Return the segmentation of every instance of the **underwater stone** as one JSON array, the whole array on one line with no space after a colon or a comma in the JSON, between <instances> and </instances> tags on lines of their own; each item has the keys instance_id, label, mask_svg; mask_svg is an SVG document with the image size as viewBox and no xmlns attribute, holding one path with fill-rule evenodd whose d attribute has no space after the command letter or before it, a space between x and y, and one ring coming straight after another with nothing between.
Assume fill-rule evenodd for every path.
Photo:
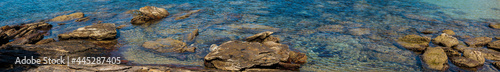
<instances>
[{"instance_id":1,"label":"underwater stone","mask_svg":"<svg viewBox=\"0 0 500 72\"><path fill-rule=\"evenodd\" d=\"M447 62L448 60L448 58L446 54L442 48L438 47L431 47L426 49L424 54L422 55L422 59L428 68L438 70L444 70L448 68Z\"/></svg>"},{"instance_id":2,"label":"underwater stone","mask_svg":"<svg viewBox=\"0 0 500 72\"><path fill-rule=\"evenodd\" d=\"M450 47L458 45L459 42L458 39L445 33L443 33L437 37L433 39L432 40L433 43L447 47Z\"/></svg>"},{"instance_id":3,"label":"underwater stone","mask_svg":"<svg viewBox=\"0 0 500 72\"><path fill-rule=\"evenodd\" d=\"M487 44L492 41L492 38L488 37L477 37L475 38L470 38L465 40L464 42L468 45L470 46L468 47L482 47L482 46Z\"/></svg>"},{"instance_id":4,"label":"underwater stone","mask_svg":"<svg viewBox=\"0 0 500 72\"><path fill-rule=\"evenodd\" d=\"M469 58L463 57L450 57L451 62L456 65L462 67L476 67L481 65L484 63L481 63L475 60Z\"/></svg>"},{"instance_id":5,"label":"underwater stone","mask_svg":"<svg viewBox=\"0 0 500 72\"><path fill-rule=\"evenodd\" d=\"M181 41L169 38L166 38L162 39L158 39L154 41L148 41L143 43L142 46L145 48L155 50L155 51L163 53L174 52L180 53L185 52L194 52L196 48L197 47L187 47L187 44Z\"/></svg>"},{"instance_id":6,"label":"underwater stone","mask_svg":"<svg viewBox=\"0 0 500 72\"><path fill-rule=\"evenodd\" d=\"M354 29L349 29L349 33L352 35L362 35L371 34L370 31L370 29L366 28L356 28Z\"/></svg>"},{"instance_id":7,"label":"underwater stone","mask_svg":"<svg viewBox=\"0 0 500 72\"><path fill-rule=\"evenodd\" d=\"M500 40L495 41L490 43L488 43L487 47L489 48L496 49L500 50Z\"/></svg>"},{"instance_id":8,"label":"underwater stone","mask_svg":"<svg viewBox=\"0 0 500 72\"><path fill-rule=\"evenodd\" d=\"M73 32L61 34L58 35L59 39L65 40L68 39L91 39L98 40L111 39L115 39L117 34L117 32L115 24L111 23L102 23L100 24L96 24L79 28L78 29L73 31Z\"/></svg>"},{"instance_id":9,"label":"underwater stone","mask_svg":"<svg viewBox=\"0 0 500 72\"><path fill-rule=\"evenodd\" d=\"M401 45L405 48L411 50L417 51L421 51L425 50L426 46L427 48L430 41L431 41L430 38L418 36L419 35L407 35L403 37L402 37L397 40L397 43Z\"/></svg>"},{"instance_id":10,"label":"underwater stone","mask_svg":"<svg viewBox=\"0 0 500 72\"><path fill-rule=\"evenodd\" d=\"M52 19L49 20L52 21L58 21L58 22L62 21L66 21L70 20L84 17L84 14L82 12L78 12L76 13L75 13L67 15L58 16Z\"/></svg>"},{"instance_id":11,"label":"underwater stone","mask_svg":"<svg viewBox=\"0 0 500 72\"><path fill-rule=\"evenodd\" d=\"M344 31L343 28L345 28L341 25L324 25L326 26L322 26L316 29L316 30L326 32L330 31L328 32L343 32Z\"/></svg>"}]
</instances>

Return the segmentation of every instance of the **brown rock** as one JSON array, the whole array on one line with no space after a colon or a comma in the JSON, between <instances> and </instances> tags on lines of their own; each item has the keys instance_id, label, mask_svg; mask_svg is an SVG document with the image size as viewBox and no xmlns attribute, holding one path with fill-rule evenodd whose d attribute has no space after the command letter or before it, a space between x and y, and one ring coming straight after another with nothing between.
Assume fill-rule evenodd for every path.
<instances>
[{"instance_id":1,"label":"brown rock","mask_svg":"<svg viewBox=\"0 0 500 72\"><path fill-rule=\"evenodd\" d=\"M68 39L91 39L98 40L111 39L115 39L117 34L117 32L115 24L109 23L102 23L100 24L96 24L88 26L83 27L73 31L73 32L61 34L58 35L59 39L65 40Z\"/></svg>"},{"instance_id":2,"label":"brown rock","mask_svg":"<svg viewBox=\"0 0 500 72\"><path fill-rule=\"evenodd\" d=\"M119 29L126 27L128 25L121 25L116 28Z\"/></svg>"},{"instance_id":3,"label":"brown rock","mask_svg":"<svg viewBox=\"0 0 500 72\"><path fill-rule=\"evenodd\" d=\"M446 55L446 54L442 48L436 47L431 47L426 49L424 54L422 55L422 59L428 68L436 70L444 70L448 68L447 64L448 58Z\"/></svg>"},{"instance_id":4,"label":"brown rock","mask_svg":"<svg viewBox=\"0 0 500 72\"><path fill-rule=\"evenodd\" d=\"M344 31L343 28L345 28L341 25L324 25L326 26L322 26L316 29L316 30L326 32L343 32Z\"/></svg>"},{"instance_id":5,"label":"brown rock","mask_svg":"<svg viewBox=\"0 0 500 72\"><path fill-rule=\"evenodd\" d=\"M500 69L500 61L496 61L498 62L494 62L492 63L493 65L494 66L498 69Z\"/></svg>"},{"instance_id":6,"label":"brown rock","mask_svg":"<svg viewBox=\"0 0 500 72\"><path fill-rule=\"evenodd\" d=\"M175 18L174 20L179 20L187 18L191 15L200 11L202 10L200 9L198 10L194 10L187 13L186 14Z\"/></svg>"},{"instance_id":7,"label":"brown rock","mask_svg":"<svg viewBox=\"0 0 500 72\"><path fill-rule=\"evenodd\" d=\"M154 19L146 16L136 16L131 19L131 24L143 24L149 22L147 21L151 21Z\"/></svg>"},{"instance_id":8,"label":"brown rock","mask_svg":"<svg viewBox=\"0 0 500 72\"><path fill-rule=\"evenodd\" d=\"M40 45L38 44L46 44L51 42L55 42L56 41L52 38L48 38L50 39L45 39L41 40L34 44Z\"/></svg>"},{"instance_id":9,"label":"brown rock","mask_svg":"<svg viewBox=\"0 0 500 72\"><path fill-rule=\"evenodd\" d=\"M164 38L166 39L158 39L154 41L149 41L145 42L142 46L145 48L154 50L158 52L164 53L171 52L175 52L179 53L186 52L194 52L196 48L197 47L188 47L187 49L187 44L181 41L169 38Z\"/></svg>"},{"instance_id":10,"label":"brown rock","mask_svg":"<svg viewBox=\"0 0 500 72\"><path fill-rule=\"evenodd\" d=\"M154 7L155 6L146 6L139 9L139 10L141 13L142 14L148 17L155 19L160 19L166 17L170 15L168 11L166 9Z\"/></svg>"},{"instance_id":11,"label":"brown rock","mask_svg":"<svg viewBox=\"0 0 500 72\"><path fill-rule=\"evenodd\" d=\"M489 48L496 49L500 50L500 40L495 41L490 43L488 43L487 47Z\"/></svg>"},{"instance_id":12,"label":"brown rock","mask_svg":"<svg viewBox=\"0 0 500 72\"><path fill-rule=\"evenodd\" d=\"M369 29L367 28L357 28L353 29L349 29L349 33L352 35L362 35L371 34Z\"/></svg>"},{"instance_id":13,"label":"brown rock","mask_svg":"<svg viewBox=\"0 0 500 72\"><path fill-rule=\"evenodd\" d=\"M84 22L89 20L89 17L83 17L85 18L80 18L74 21L77 22Z\"/></svg>"},{"instance_id":14,"label":"brown rock","mask_svg":"<svg viewBox=\"0 0 500 72\"><path fill-rule=\"evenodd\" d=\"M306 54L294 51L290 51L289 53L289 57L288 62L290 62L294 64L305 64L307 62L307 58Z\"/></svg>"},{"instance_id":15,"label":"brown rock","mask_svg":"<svg viewBox=\"0 0 500 72\"><path fill-rule=\"evenodd\" d=\"M458 39L445 33L443 33L437 37L433 39L432 38L433 43L447 47L452 47L458 45L459 41L458 43Z\"/></svg>"},{"instance_id":16,"label":"brown rock","mask_svg":"<svg viewBox=\"0 0 500 72\"><path fill-rule=\"evenodd\" d=\"M274 37L270 36L273 32L274 34L274 32L267 31L265 32L259 33L252 36L250 36L246 38L245 37L245 41L250 42L257 42L262 43L267 41L271 41L279 43L279 38Z\"/></svg>"},{"instance_id":17,"label":"brown rock","mask_svg":"<svg viewBox=\"0 0 500 72\"><path fill-rule=\"evenodd\" d=\"M444 30L441 32L448 34L449 35L453 35L451 36L455 35L455 32L453 30Z\"/></svg>"},{"instance_id":18,"label":"brown rock","mask_svg":"<svg viewBox=\"0 0 500 72\"><path fill-rule=\"evenodd\" d=\"M188 40L186 41L193 41L194 40L197 35L198 37L199 32L198 34L198 29L195 29L194 31L189 34L188 34L186 39Z\"/></svg>"},{"instance_id":19,"label":"brown rock","mask_svg":"<svg viewBox=\"0 0 500 72\"><path fill-rule=\"evenodd\" d=\"M442 47L445 52L446 53L448 57L452 57L461 56L460 52L458 52L458 51L448 47Z\"/></svg>"},{"instance_id":20,"label":"brown rock","mask_svg":"<svg viewBox=\"0 0 500 72\"><path fill-rule=\"evenodd\" d=\"M498 40L500 40L500 37L494 37Z\"/></svg>"},{"instance_id":21,"label":"brown rock","mask_svg":"<svg viewBox=\"0 0 500 72\"><path fill-rule=\"evenodd\" d=\"M76 13L75 13L67 15L58 16L52 19L49 20L52 21L58 21L58 22L62 21L66 21L70 20L84 17L84 14L82 12L78 12Z\"/></svg>"},{"instance_id":22,"label":"brown rock","mask_svg":"<svg viewBox=\"0 0 500 72\"><path fill-rule=\"evenodd\" d=\"M486 37L478 37L474 38L470 38L465 40L465 42L468 46L469 44L469 47L481 47L487 44L492 41L492 38Z\"/></svg>"},{"instance_id":23,"label":"brown rock","mask_svg":"<svg viewBox=\"0 0 500 72\"><path fill-rule=\"evenodd\" d=\"M480 63L484 63L485 62L485 58L483 57L483 53L479 51L469 49L465 49L463 53L464 57L474 60Z\"/></svg>"},{"instance_id":24,"label":"brown rock","mask_svg":"<svg viewBox=\"0 0 500 72\"><path fill-rule=\"evenodd\" d=\"M400 37L396 42L401 45L405 48L411 50L417 51L421 51L425 50L425 48L429 46L430 45L428 45L431 40L430 39L430 38L418 36L419 35L407 35L403 37Z\"/></svg>"},{"instance_id":25,"label":"brown rock","mask_svg":"<svg viewBox=\"0 0 500 72\"><path fill-rule=\"evenodd\" d=\"M500 23L495 23L491 22L490 24L489 22L489 26L492 28L496 29L500 29Z\"/></svg>"},{"instance_id":26,"label":"brown rock","mask_svg":"<svg viewBox=\"0 0 500 72\"><path fill-rule=\"evenodd\" d=\"M471 67L469 68L476 67L484 64L482 63L481 63L475 60L469 58L463 57L451 57L450 59L452 62L454 64L461 67Z\"/></svg>"}]
</instances>

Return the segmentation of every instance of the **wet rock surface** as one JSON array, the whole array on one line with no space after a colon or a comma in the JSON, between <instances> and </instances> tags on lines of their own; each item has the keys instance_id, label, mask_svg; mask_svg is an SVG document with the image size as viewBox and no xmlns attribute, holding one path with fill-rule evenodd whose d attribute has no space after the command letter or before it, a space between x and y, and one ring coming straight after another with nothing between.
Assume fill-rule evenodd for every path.
<instances>
[{"instance_id":1,"label":"wet rock surface","mask_svg":"<svg viewBox=\"0 0 500 72\"><path fill-rule=\"evenodd\" d=\"M352 35L362 35L371 34L370 29L366 28L356 28L352 29L349 29L348 32Z\"/></svg>"},{"instance_id":2,"label":"wet rock surface","mask_svg":"<svg viewBox=\"0 0 500 72\"><path fill-rule=\"evenodd\" d=\"M157 20L164 18L170 15L170 13L165 9L152 6L147 6L140 8L138 11L138 15L133 17L133 19L131 19L131 23L134 24L142 24L146 23L150 21Z\"/></svg>"},{"instance_id":3,"label":"wet rock surface","mask_svg":"<svg viewBox=\"0 0 500 72\"><path fill-rule=\"evenodd\" d=\"M488 48L500 50L500 40L495 41L490 43L489 42L487 46Z\"/></svg>"},{"instance_id":4,"label":"wet rock surface","mask_svg":"<svg viewBox=\"0 0 500 72\"><path fill-rule=\"evenodd\" d=\"M459 43L458 39L445 33L443 33L437 37L433 39L432 40L433 43L447 47L450 47L458 45Z\"/></svg>"},{"instance_id":5,"label":"wet rock surface","mask_svg":"<svg viewBox=\"0 0 500 72\"><path fill-rule=\"evenodd\" d=\"M455 32L453 30L444 30L441 32L448 34L449 35L453 35L451 36L455 35Z\"/></svg>"},{"instance_id":6,"label":"wet rock surface","mask_svg":"<svg viewBox=\"0 0 500 72\"><path fill-rule=\"evenodd\" d=\"M280 44L275 41L264 41L268 38L272 38L268 35L272 34L272 32L263 32L246 38L247 42L237 41L229 41L222 44L218 46L214 45L211 46L211 52L204 57L205 61L205 67L215 68L223 70L239 70L250 69L256 67L282 67L288 69L295 69L300 68L300 64L306 63L307 58L304 54L288 50L288 45L284 45ZM265 37L266 39L261 40Z\"/></svg>"},{"instance_id":7,"label":"wet rock surface","mask_svg":"<svg viewBox=\"0 0 500 72\"><path fill-rule=\"evenodd\" d=\"M80 28L69 33L60 34L58 35L59 39L65 40L70 39L87 39L100 40L111 39L115 39L117 35L117 32L115 24L109 23L99 23L101 24L96 24Z\"/></svg>"},{"instance_id":8,"label":"wet rock surface","mask_svg":"<svg viewBox=\"0 0 500 72\"><path fill-rule=\"evenodd\" d=\"M422 59L427 67L431 69L438 70L444 70L448 68L447 61L448 63L448 56L447 58L446 54L442 48L438 47L430 47L432 48L427 48L422 56Z\"/></svg>"},{"instance_id":9,"label":"wet rock surface","mask_svg":"<svg viewBox=\"0 0 500 72\"><path fill-rule=\"evenodd\" d=\"M342 28L345 28L341 25L324 25L326 26L322 26L316 29L319 31L328 32L342 32L345 30Z\"/></svg>"},{"instance_id":10,"label":"wet rock surface","mask_svg":"<svg viewBox=\"0 0 500 72\"><path fill-rule=\"evenodd\" d=\"M49 20L52 21L58 21L58 22L62 21L66 21L74 19L83 18L84 16L85 15L81 12L78 12L74 13L67 15L58 16L52 19Z\"/></svg>"},{"instance_id":11,"label":"wet rock surface","mask_svg":"<svg viewBox=\"0 0 500 72\"><path fill-rule=\"evenodd\" d=\"M396 42L405 48L410 50L421 51L425 50L425 48L429 46L428 44L430 43L431 39L429 38L416 35L406 35L406 36L399 38Z\"/></svg>"},{"instance_id":12,"label":"wet rock surface","mask_svg":"<svg viewBox=\"0 0 500 72\"><path fill-rule=\"evenodd\" d=\"M489 23L489 27L496 29L500 29L500 23Z\"/></svg>"},{"instance_id":13,"label":"wet rock surface","mask_svg":"<svg viewBox=\"0 0 500 72\"><path fill-rule=\"evenodd\" d=\"M454 64L461 67L471 67L469 68L476 67L482 65L483 65L483 63L476 61L476 60L464 57L451 57L450 59L452 62Z\"/></svg>"},{"instance_id":14,"label":"wet rock surface","mask_svg":"<svg viewBox=\"0 0 500 72\"><path fill-rule=\"evenodd\" d=\"M500 61L496 61L498 62L494 62L492 63L493 65L494 66L499 69L500 69Z\"/></svg>"},{"instance_id":15,"label":"wet rock surface","mask_svg":"<svg viewBox=\"0 0 500 72\"><path fill-rule=\"evenodd\" d=\"M483 57L483 53L482 52L469 49L467 49L463 52L463 56L470 59L474 60L480 63L484 63L485 62L485 58Z\"/></svg>"},{"instance_id":16,"label":"wet rock surface","mask_svg":"<svg viewBox=\"0 0 500 72\"><path fill-rule=\"evenodd\" d=\"M481 47L487 44L492 41L492 38L488 37L478 37L474 38L470 38L465 40L464 42L468 45L470 46L468 47Z\"/></svg>"},{"instance_id":17,"label":"wet rock surface","mask_svg":"<svg viewBox=\"0 0 500 72\"><path fill-rule=\"evenodd\" d=\"M47 65L39 66L39 67L27 70L29 72L99 72L103 71L110 72L184 72L195 71L197 70L192 70L177 68L168 67L164 66L132 66L120 65L102 64L100 65L72 65L68 66L64 65ZM200 70L203 71L218 71L216 70Z\"/></svg>"},{"instance_id":18,"label":"wet rock surface","mask_svg":"<svg viewBox=\"0 0 500 72\"><path fill-rule=\"evenodd\" d=\"M141 45L145 48L155 50L155 51L163 53L174 52L180 53L185 52L195 52L196 47L187 47L186 43L185 43L181 41L169 38L166 38L162 39L158 39L154 41L148 41Z\"/></svg>"},{"instance_id":19,"label":"wet rock surface","mask_svg":"<svg viewBox=\"0 0 500 72\"><path fill-rule=\"evenodd\" d=\"M41 44L46 44L51 42L55 42L56 41L52 38L48 38L50 39L45 39L41 40L34 44L38 44L36 45Z\"/></svg>"}]
</instances>

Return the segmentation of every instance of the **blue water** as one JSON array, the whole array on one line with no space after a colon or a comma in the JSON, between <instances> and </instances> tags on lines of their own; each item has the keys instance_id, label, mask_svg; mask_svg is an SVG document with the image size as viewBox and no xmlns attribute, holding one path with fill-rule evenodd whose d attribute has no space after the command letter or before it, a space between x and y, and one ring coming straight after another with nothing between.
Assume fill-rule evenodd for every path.
<instances>
[{"instance_id":1,"label":"blue water","mask_svg":"<svg viewBox=\"0 0 500 72\"><path fill-rule=\"evenodd\" d=\"M489 28L485 22L500 22L499 18L493 17L482 17L464 9L437 2L414 0L336 0L332 1L318 0L274 0L270 1L250 0L235 1L231 0L212 0L164 1L159 0L127 1L99 0L86 1L70 0L55 1L51 0L8 0L0 2L0 26L22 24L47 20L61 15L65 15L77 12L82 12L92 20L84 22L67 21L63 22L48 22L54 26L47 38L55 38L59 34L69 32L78 28L90 25L99 21L106 23L114 23L118 26L126 24L126 28L118 29L119 34L116 54L135 64L174 64L192 66L203 66L203 58L209 51L210 44L219 44L231 40L241 40L246 37L262 31L272 31L276 32L273 36L279 37L282 44L287 44L292 50L306 53L309 58L307 63L299 70L306 71L424 71L418 54L401 47L394 41L399 37L410 34L417 34L429 37L436 37L441 30L449 29L457 32L456 36L489 37L500 36L500 30ZM152 52L141 47L142 43L161 38L171 38L180 40L187 34L196 29L200 29L200 34L192 45L198 47L195 53L169 54ZM167 9L171 15L156 23L145 25L130 25L133 14L128 14L127 11L136 10L145 6L154 6ZM175 16L183 15L191 10L202 10L183 20L174 20ZM323 31L318 29L328 25L342 25L338 31ZM488 63L477 71L499 71ZM448 71L470 71L452 65ZM433 34L422 34L418 32L429 30L437 32ZM248 25L259 29L242 29L238 27ZM357 36L353 30L362 29L363 34ZM481 7L496 7L494 6L477 6ZM58 25L58 23L66 23L66 25ZM451 8L455 11L445 11ZM466 17L472 14L476 17ZM494 16L499 13L490 13ZM490 11L497 12L495 9Z\"/></svg>"}]
</instances>

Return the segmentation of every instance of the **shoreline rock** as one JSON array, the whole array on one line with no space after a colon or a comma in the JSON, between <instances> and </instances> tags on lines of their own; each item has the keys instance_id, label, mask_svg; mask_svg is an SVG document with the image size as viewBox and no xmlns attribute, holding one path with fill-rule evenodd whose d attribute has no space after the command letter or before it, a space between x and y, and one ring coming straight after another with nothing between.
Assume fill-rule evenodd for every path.
<instances>
[{"instance_id":1,"label":"shoreline rock","mask_svg":"<svg viewBox=\"0 0 500 72\"><path fill-rule=\"evenodd\" d=\"M96 24L79 28L78 29L73 31L69 33L60 34L59 33L58 38L62 40L73 39L87 39L100 40L111 39L115 39L117 35L117 32L115 24L109 23L102 23L100 24Z\"/></svg>"},{"instance_id":2,"label":"shoreline rock","mask_svg":"<svg viewBox=\"0 0 500 72\"><path fill-rule=\"evenodd\" d=\"M442 48L438 47L430 47L432 48L427 48L422 56L422 59L428 68L436 70L446 70L449 66L447 65L448 59L447 55L446 54Z\"/></svg>"},{"instance_id":3,"label":"shoreline rock","mask_svg":"<svg viewBox=\"0 0 500 72\"><path fill-rule=\"evenodd\" d=\"M492 42L488 43L487 47L493 49L495 49L500 50L500 40L499 40Z\"/></svg>"},{"instance_id":4,"label":"shoreline rock","mask_svg":"<svg viewBox=\"0 0 500 72\"><path fill-rule=\"evenodd\" d=\"M67 15L58 16L52 19L50 19L50 21L54 21L59 22L71 20L81 18L85 17L83 16L85 15L81 12L77 12L75 13L74 13Z\"/></svg>"},{"instance_id":5,"label":"shoreline rock","mask_svg":"<svg viewBox=\"0 0 500 72\"><path fill-rule=\"evenodd\" d=\"M405 48L409 50L420 51L422 51L426 49L426 47L428 47L431 40L430 38L424 37L417 35L407 35L403 37L400 37L396 42Z\"/></svg>"},{"instance_id":6,"label":"shoreline rock","mask_svg":"<svg viewBox=\"0 0 500 72\"><path fill-rule=\"evenodd\" d=\"M433 43L436 44L441 45L447 47L451 47L455 46L459 44L458 39L445 33L443 33L437 37L433 39L432 40Z\"/></svg>"},{"instance_id":7,"label":"shoreline rock","mask_svg":"<svg viewBox=\"0 0 500 72\"><path fill-rule=\"evenodd\" d=\"M138 16L134 16L131 20L130 22L133 24L142 24L146 23L150 21L157 20L159 20L166 17L170 15L170 13L165 9L152 6L146 6L144 7L143 7L138 10L139 14Z\"/></svg>"}]
</instances>

